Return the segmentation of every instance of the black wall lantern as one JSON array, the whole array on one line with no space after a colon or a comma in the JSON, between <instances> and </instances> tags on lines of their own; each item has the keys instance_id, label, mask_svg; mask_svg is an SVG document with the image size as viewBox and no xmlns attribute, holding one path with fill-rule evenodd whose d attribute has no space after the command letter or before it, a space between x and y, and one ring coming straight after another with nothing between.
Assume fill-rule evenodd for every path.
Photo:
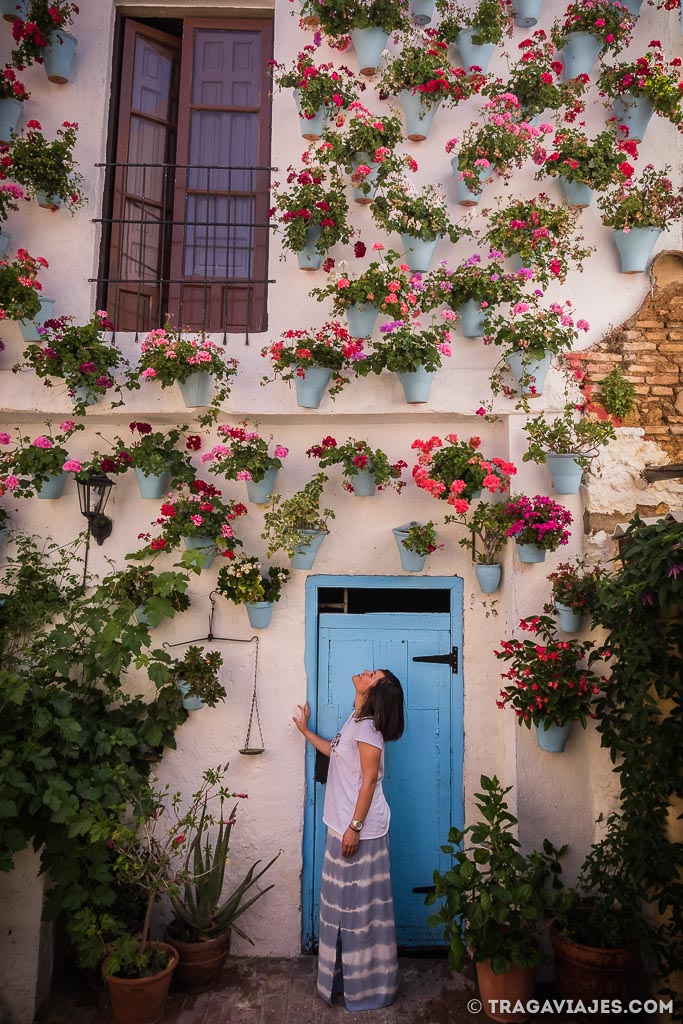
<instances>
[{"instance_id":1,"label":"black wall lantern","mask_svg":"<svg viewBox=\"0 0 683 1024\"><path fill-rule=\"evenodd\" d=\"M82 514L88 521L88 527L91 534L99 545L112 534L113 521L104 514L111 490L114 484L106 475L91 468L86 478L77 480L80 509Z\"/></svg>"}]
</instances>

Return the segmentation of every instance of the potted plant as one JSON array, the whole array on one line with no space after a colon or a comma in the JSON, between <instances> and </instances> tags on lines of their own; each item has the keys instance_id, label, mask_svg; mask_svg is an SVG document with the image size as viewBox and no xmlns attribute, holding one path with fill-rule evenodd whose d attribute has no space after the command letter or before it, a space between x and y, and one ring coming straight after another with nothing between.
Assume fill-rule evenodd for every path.
<instances>
[{"instance_id":1,"label":"potted plant","mask_svg":"<svg viewBox=\"0 0 683 1024\"><path fill-rule=\"evenodd\" d=\"M22 109L23 103L31 97L24 85L18 78L15 69L8 64L0 70L0 143L9 143L12 133L16 128Z\"/></svg>"},{"instance_id":2,"label":"potted plant","mask_svg":"<svg viewBox=\"0 0 683 1024\"><path fill-rule=\"evenodd\" d=\"M566 107L568 117L573 119L583 111L585 104L580 100L587 83L583 78L562 82L563 63L559 59L554 45L543 30L537 30L531 37L523 40L518 46L523 56L511 67L509 77L505 80L498 78L488 82L483 90L484 94L496 98L502 93L513 95L518 100L520 117L528 123L547 109L557 111Z\"/></svg>"},{"instance_id":3,"label":"potted plant","mask_svg":"<svg viewBox=\"0 0 683 1024\"><path fill-rule=\"evenodd\" d=\"M345 66L336 67L332 63L316 62L315 56L318 47L308 44L297 56L291 65L287 66L274 60L269 62L270 73L279 90L285 88L292 89L301 121L301 130L303 137L309 140L318 140L325 123L330 115L347 108L357 99L357 93L366 87L357 82L352 72Z\"/></svg>"},{"instance_id":4,"label":"potted plant","mask_svg":"<svg viewBox=\"0 0 683 1024\"><path fill-rule=\"evenodd\" d=\"M398 375L407 402L412 404L423 403L428 400L432 379L442 364L442 358L451 355L451 336L447 323L440 324L422 325L416 317L397 319L380 325L381 339L373 343L372 352L364 362L358 364L358 373L363 374L370 371L378 375L385 369Z\"/></svg>"},{"instance_id":5,"label":"potted plant","mask_svg":"<svg viewBox=\"0 0 683 1024\"><path fill-rule=\"evenodd\" d=\"M447 236L453 245L462 237L472 233L469 228L453 223L450 217L446 197L439 184L424 184L419 191L399 175L392 175L384 185L381 193L373 202L371 209L374 223L388 232L399 232L405 251L405 259L411 270L423 272L428 270L435 248L442 237Z\"/></svg>"},{"instance_id":6,"label":"potted plant","mask_svg":"<svg viewBox=\"0 0 683 1024\"><path fill-rule=\"evenodd\" d=\"M52 499L61 497L68 472L79 473L82 468L81 462L70 458L66 443L76 431L84 430L84 426L68 420L59 425L59 433L53 435L50 422L46 424L47 432L36 437L24 436L17 430L17 438L12 449L3 451L0 457L0 472L2 487L18 497L31 497L35 495L39 498ZM0 435L0 445L7 446L12 443L10 435L3 431Z\"/></svg>"},{"instance_id":7,"label":"potted plant","mask_svg":"<svg viewBox=\"0 0 683 1024\"><path fill-rule=\"evenodd\" d=\"M380 449L372 449L367 441L351 438L339 445L334 437L326 436L319 445L315 445L309 448L306 453L308 457L317 459L322 469L339 464L342 468L344 489L358 496L373 496L377 490L392 488L399 493L406 484L401 479L402 470L408 465L401 459L392 464L385 453Z\"/></svg>"},{"instance_id":8,"label":"potted plant","mask_svg":"<svg viewBox=\"0 0 683 1024\"><path fill-rule=\"evenodd\" d=\"M28 326L29 322L39 316L43 307L40 294L42 286L37 277L40 269L49 267L47 261L41 257L32 257L27 250L20 248L11 262L5 259L0 261L0 320L15 320Z\"/></svg>"},{"instance_id":9,"label":"potted plant","mask_svg":"<svg viewBox=\"0 0 683 1024\"><path fill-rule=\"evenodd\" d=\"M557 569L549 574L547 578L551 585L552 604L545 605L544 610L548 613L556 612L560 630L567 633L578 632L586 614L590 614L596 602L599 582L608 574L600 565L588 569L584 560L578 558L575 563L563 562L558 564Z\"/></svg>"},{"instance_id":10,"label":"potted plant","mask_svg":"<svg viewBox=\"0 0 683 1024\"><path fill-rule=\"evenodd\" d=\"M419 439L414 440L410 448L419 450L418 463L411 471L417 486L429 492L432 497L445 501L452 506L457 514L466 514L469 510L471 501L485 490L492 494L502 493L509 488L510 477L516 473L516 466L499 458L485 459L480 450L481 438L474 436L467 441L460 441L455 433L445 436L446 448L438 436L433 436L426 441Z\"/></svg>"},{"instance_id":11,"label":"potted plant","mask_svg":"<svg viewBox=\"0 0 683 1024\"><path fill-rule=\"evenodd\" d=\"M402 568L408 572L422 572L427 556L435 551L443 548L444 544L438 544L434 522L430 520L424 524L414 521L395 528L392 531L401 559Z\"/></svg>"},{"instance_id":12,"label":"potted plant","mask_svg":"<svg viewBox=\"0 0 683 1024\"><path fill-rule=\"evenodd\" d=\"M12 25L12 35L17 46L13 53L13 62L17 68L35 63L44 63L49 80L61 83L68 81L71 61L77 44L76 38L66 31L66 27L72 24L75 15L79 13L79 7L70 0L30 0L25 19L20 18ZM65 52L61 55L62 59L55 62L54 53L55 49L63 47Z\"/></svg>"},{"instance_id":13,"label":"potted plant","mask_svg":"<svg viewBox=\"0 0 683 1024\"><path fill-rule=\"evenodd\" d=\"M376 115L357 101L352 103L347 114L343 114L336 118L334 126L327 125L323 131L321 143L317 151L320 160L341 168L350 175L354 198L357 203L368 205L372 200L376 187L383 184L398 163L393 151L403 137L401 118L394 115Z\"/></svg>"},{"instance_id":14,"label":"potted plant","mask_svg":"<svg viewBox=\"0 0 683 1024\"><path fill-rule=\"evenodd\" d=\"M262 437L255 431L249 431L246 420L242 425L234 427L224 424L218 427L217 431L224 439L201 457L201 463L209 463L208 472L219 474L230 480L246 481L249 500L262 505L267 499L272 491L278 471L282 468L282 460L288 456L288 449L280 444L276 444L271 455L268 448L273 435L267 440Z\"/></svg>"},{"instance_id":15,"label":"potted plant","mask_svg":"<svg viewBox=\"0 0 683 1024\"><path fill-rule=\"evenodd\" d=\"M425 902L431 906L444 901L428 919L428 927L442 927L449 946L448 958L451 969L460 972L470 956L475 965L480 994L486 1015L500 1021L526 1020L526 1014L504 1012L489 1000L507 998L509 1006L530 1001L534 991L534 968L544 960L537 933L543 922L551 916L555 900L547 887L550 881L553 889L559 889L560 859L567 847L557 849L545 838L541 850L522 854L514 831L518 821L511 812L505 798L512 787L503 788L497 778L483 775L479 779L482 791L474 795L480 819L463 829L451 828L442 851L452 859L448 870L434 872L434 892L427 895Z\"/></svg>"},{"instance_id":16,"label":"potted plant","mask_svg":"<svg viewBox=\"0 0 683 1024\"><path fill-rule=\"evenodd\" d=\"M35 198L38 205L54 211L65 205L72 213L88 200L82 193L83 179L78 170L73 154L77 136L78 124L64 121L57 131L56 138L50 141L44 135L40 122L32 118L26 122L24 134L12 134L10 150L13 177L25 188L28 195Z\"/></svg>"},{"instance_id":17,"label":"potted plant","mask_svg":"<svg viewBox=\"0 0 683 1024\"><path fill-rule=\"evenodd\" d=\"M605 52L618 53L629 44L634 25L628 8L617 0L580 0L569 4L562 16L552 24L551 39L554 45L562 51L565 80L588 74L599 54Z\"/></svg>"},{"instance_id":18,"label":"potted plant","mask_svg":"<svg viewBox=\"0 0 683 1024\"><path fill-rule=\"evenodd\" d=\"M635 170L626 157L637 159L638 151L634 140L620 138L614 127L610 126L591 139L580 129L563 127L557 130L552 141L552 150L544 154L544 160L536 175L537 180L546 176L558 178L566 199L571 205L582 208L590 204L593 191L602 192L614 184L618 184L630 179Z\"/></svg>"},{"instance_id":19,"label":"potted plant","mask_svg":"<svg viewBox=\"0 0 683 1024\"><path fill-rule=\"evenodd\" d=\"M683 189L675 190L669 174L671 169L668 165L659 171L651 164L647 164L638 178L630 178L611 191L600 196L598 200L602 223L613 230L615 243L619 254L622 274L640 273L646 269L653 247L659 235L670 224L679 221L683 212Z\"/></svg>"},{"instance_id":20,"label":"potted plant","mask_svg":"<svg viewBox=\"0 0 683 1024\"><path fill-rule=\"evenodd\" d=\"M616 438L614 427L610 419L595 419L582 414L583 408L568 402L562 415L555 417L550 423L542 414L527 421L523 427L529 443L523 458L525 462L545 463L550 472L555 492L559 494L577 494L584 470L589 469L592 458L598 454L598 449Z\"/></svg>"},{"instance_id":21,"label":"potted plant","mask_svg":"<svg viewBox=\"0 0 683 1024\"><path fill-rule=\"evenodd\" d=\"M376 72L381 54L391 33L403 31L409 27L408 0L371 0L363 5L328 4L321 0L301 0L301 12L304 18L317 17L321 30L335 41L349 35L358 58L360 73L364 75L372 75Z\"/></svg>"},{"instance_id":22,"label":"potted plant","mask_svg":"<svg viewBox=\"0 0 683 1024\"><path fill-rule=\"evenodd\" d=\"M193 337L183 337L181 332L176 332L167 325L149 333L141 345L141 356L137 367L126 375L126 384L129 389L139 390L142 381L156 381L165 389L171 387L177 382L187 408L207 407L207 411L197 418L202 427L215 423L219 415L220 405L228 399L232 388L231 380L237 374L238 364L236 359L225 356L221 347L205 338L203 334Z\"/></svg>"},{"instance_id":23,"label":"potted plant","mask_svg":"<svg viewBox=\"0 0 683 1024\"><path fill-rule=\"evenodd\" d=\"M201 446L201 440L198 435L188 435L186 425L166 431L154 431L151 424L139 421L134 421L129 424L130 433L138 436L130 443L117 437L114 442L114 456L119 457L125 452L130 458L129 465L135 472L142 499L160 499L170 487L182 482L189 482L196 476L188 452L196 450ZM182 451L177 447L179 441L184 438L186 451Z\"/></svg>"},{"instance_id":24,"label":"potted plant","mask_svg":"<svg viewBox=\"0 0 683 1024\"><path fill-rule=\"evenodd\" d=\"M215 707L218 702L226 698L226 691L220 679L220 669L223 663L222 655L216 651L204 652L203 648L191 644L187 649L183 658L175 661L171 669L169 679L174 682L180 692L183 706L186 710L197 710L206 706Z\"/></svg>"},{"instance_id":25,"label":"potted plant","mask_svg":"<svg viewBox=\"0 0 683 1024\"><path fill-rule=\"evenodd\" d=\"M292 559L292 568L307 569L312 567L317 552L328 532L327 523L336 517L332 509L320 507L323 489L328 480L327 475L321 472L312 477L302 488L289 498L284 498L278 494L271 495L265 512L262 538L268 541L267 557L282 549Z\"/></svg>"},{"instance_id":26,"label":"potted plant","mask_svg":"<svg viewBox=\"0 0 683 1024\"><path fill-rule=\"evenodd\" d=\"M280 600L283 587L290 575L290 569L277 566L270 566L264 575L259 559L255 556L242 556L221 567L215 589L227 599L236 604L245 604L250 624L254 628L266 628L270 623L274 604Z\"/></svg>"},{"instance_id":27,"label":"potted plant","mask_svg":"<svg viewBox=\"0 0 683 1024\"><path fill-rule=\"evenodd\" d=\"M642 141L649 121L653 113L665 118L680 130L683 123L683 84L680 77L680 58L667 62L659 40L652 40L645 54L628 62L620 62L612 66L603 66L598 81L598 86L602 94L612 100L612 111L617 123L629 127L629 140Z\"/></svg>"},{"instance_id":28,"label":"potted plant","mask_svg":"<svg viewBox=\"0 0 683 1024\"><path fill-rule=\"evenodd\" d=\"M510 6L503 0L479 0L472 9L452 0L437 0L436 8L441 16L438 32L440 38L449 43L456 42L464 68L485 72L494 49L502 40L504 36L512 34L512 16Z\"/></svg>"},{"instance_id":29,"label":"potted plant","mask_svg":"<svg viewBox=\"0 0 683 1024\"><path fill-rule=\"evenodd\" d=\"M185 573L173 571L155 572L152 566L130 566L112 574L103 581L113 602L123 607L127 617L134 614L139 624L155 627L165 617L172 618L178 612L185 611L191 604L187 591L189 581Z\"/></svg>"},{"instance_id":30,"label":"potted plant","mask_svg":"<svg viewBox=\"0 0 683 1024\"><path fill-rule=\"evenodd\" d=\"M119 396L113 406L123 405L121 384L114 377L115 370L129 366L117 345L105 340L104 334L115 329L104 310L95 311L85 325L75 324L72 315L47 319L40 331L40 341L29 344L23 353L24 361L20 368L33 370L49 389L53 386L53 378L63 380L74 403L74 411L81 416L87 407L111 390Z\"/></svg>"},{"instance_id":31,"label":"potted plant","mask_svg":"<svg viewBox=\"0 0 683 1024\"><path fill-rule=\"evenodd\" d=\"M0 184L0 261L4 258L11 240L11 235L3 230L2 227L7 219L10 212L16 212L19 208L18 201L26 198L24 191L21 186L10 183L5 184Z\"/></svg>"},{"instance_id":32,"label":"potted plant","mask_svg":"<svg viewBox=\"0 0 683 1024\"><path fill-rule=\"evenodd\" d=\"M518 627L530 635L522 640L516 638L501 641L500 650L495 652L497 659L510 663L510 668L501 677L509 682L504 686L496 703L499 708L513 707L518 725L535 726L539 747L550 752L563 752L573 722L578 721L584 729L589 718L595 718L594 706L601 687L608 681L593 671L593 664L611 657L609 649L595 646L594 641L558 640L555 634L555 622L547 615L524 617Z\"/></svg>"},{"instance_id":33,"label":"potted plant","mask_svg":"<svg viewBox=\"0 0 683 1024\"><path fill-rule=\"evenodd\" d=\"M509 524L507 535L516 541L520 562L540 562L545 560L546 551L555 551L561 546L567 544L570 536L569 527L573 520L570 512L547 496L537 495L531 498L524 495L513 495L504 507Z\"/></svg>"},{"instance_id":34,"label":"potted plant","mask_svg":"<svg viewBox=\"0 0 683 1024\"><path fill-rule=\"evenodd\" d=\"M365 358L362 341L352 337L349 332L336 321L329 321L316 330L291 329L284 332L282 338L261 350L261 355L271 359L272 375L264 377L261 382L263 386L279 377L286 382L294 380L297 393L297 405L307 408L317 408L330 382L329 395L333 399L350 379L343 374L354 366L357 361Z\"/></svg>"},{"instance_id":35,"label":"potted plant","mask_svg":"<svg viewBox=\"0 0 683 1024\"><path fill-rule=\"evenodd\" d=\"M348 243L354 231L348 222L348 206L341 177L335 167L318 164L304 167L300 172L289 166L285 188L277 181L273 182L271 190L275 205L269 211L269 216L273 218L282 230L282 248L296 253L300 270L314 271L319 269L324 255L338 242Z\"/></svg>"},{"instance_id":36,"label":"potted plant","mask_svg":"<svg viewBox=\"0 0 683 1024\"><path fill-rule=\"evenodd\" d=\"M481 591L488 594L496 592L500 584L502 568L498 559L507 542L509 525L503 503L481 501L472 512L446 516L446 522L457 522L467 527L468 533L457 542L471 552L475 565L475 574Z\"/></svg>"},{"instance_id":37,"label":"potted plant","mask_svg":"<svg viewBox=\"0 0 683 1024\"><path fill-rule=\"evenodd\" d=\"M476 252L456 268L451 269L445 261L424 279L422 297L422 307L427 311L445 304L452 313L460 318L460 329L465 337L477 337L485 335L487 314L499 303L513 303L521 299L530 274L526 267L512 273L504 270L502 253L491 249L487 255L487 262L482 264L482 256Z\"/></svg>"}]
</instances>

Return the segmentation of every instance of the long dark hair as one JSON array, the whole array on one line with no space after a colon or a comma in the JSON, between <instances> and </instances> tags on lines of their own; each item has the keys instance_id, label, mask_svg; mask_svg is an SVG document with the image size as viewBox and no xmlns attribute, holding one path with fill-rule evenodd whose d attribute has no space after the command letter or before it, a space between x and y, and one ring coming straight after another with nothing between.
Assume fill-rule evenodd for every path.
<instances>
[{"instance_id":1,"label":"long dark hair","mask_svg":"<svg viewBox=\"0 0 683 1024\"><path fill-rule=\"evenodd\" d=\"M404 731L404 694L400 681L389 669L379 669L383 674L383 678L379 680L367 692L357 718L372 718L374 726L381 734L385 742L398 740Z\"/></svg>"}]
</instances>

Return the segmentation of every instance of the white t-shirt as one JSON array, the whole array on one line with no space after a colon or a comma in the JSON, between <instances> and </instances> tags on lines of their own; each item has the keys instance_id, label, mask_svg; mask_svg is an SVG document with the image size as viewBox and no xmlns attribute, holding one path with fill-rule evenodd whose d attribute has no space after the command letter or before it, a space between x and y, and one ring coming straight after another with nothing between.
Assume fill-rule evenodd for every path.
<instances>
[{"instance_id":1,"label":"white t-shirt","mask_svg":"<svg viewBox=\"0 0 683 1024\"><path fill-rule=\"evenodd\" d=\"M354 816L355 807L362 782L358 742L364 742L381 749L378 781L370 809L365 819L363 830L360 834L361 839L379 838L389 832L390 810L384 795L381 781L384 774L384 740L371 719L356 720L351 714L331 743L330 761L323 812L323 823L336 832L343 835Z\"/></svg>"}]
</instances>

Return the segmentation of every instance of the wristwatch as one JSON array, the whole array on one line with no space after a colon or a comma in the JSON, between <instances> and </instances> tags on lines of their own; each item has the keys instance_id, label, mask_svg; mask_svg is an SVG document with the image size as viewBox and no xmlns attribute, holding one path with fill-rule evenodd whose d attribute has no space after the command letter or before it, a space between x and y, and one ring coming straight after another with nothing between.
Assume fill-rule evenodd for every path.
<instances>
[{"instance_id":1,"label":"wristwatch","mask_svg":"<svg viewBox=\"0 0 683 1024\"><path fill-rule=\"evenodd\" d=\"M364 826L364 822L360 820L353 819L350 823L349 827L356 832L360 833Z\"/></svg>"}]
</instances>

